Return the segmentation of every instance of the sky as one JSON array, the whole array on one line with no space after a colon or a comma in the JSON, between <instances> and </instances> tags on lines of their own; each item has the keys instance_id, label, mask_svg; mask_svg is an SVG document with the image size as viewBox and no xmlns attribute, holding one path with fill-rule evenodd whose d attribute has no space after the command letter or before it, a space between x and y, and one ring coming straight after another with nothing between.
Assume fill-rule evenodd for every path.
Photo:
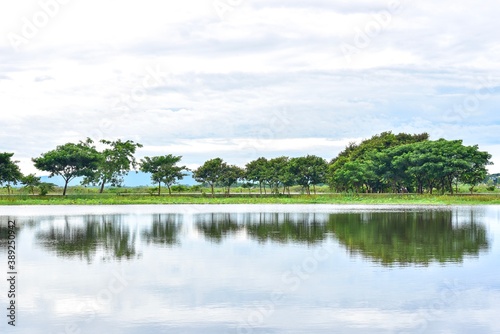
<instances>
[{"instance_id":1,"label":"sky","mask_svg":"<svg viewBox=\"0 0 500 334\"><path fill-rule=\"evenodd\" d=\"M318 155L328 160L334 158L349 142L362 140L384 131L430 134L431 139L463 139L466 145L477 145L493 155L490 172L500 172L500 116L495 109L500 100L500 43L498 39L500 5L490 2L451 1L305 0L238 0L130 1L27 0L0 2L0 152L14 152L23 172L45 174L34 169L31 159L62 144L86 139L133 140L145 146L137 151L137 157L171 154L183 156L182 163L192 168L215 156L240 166L259 157Z\"/></svg>"}]
</instances>

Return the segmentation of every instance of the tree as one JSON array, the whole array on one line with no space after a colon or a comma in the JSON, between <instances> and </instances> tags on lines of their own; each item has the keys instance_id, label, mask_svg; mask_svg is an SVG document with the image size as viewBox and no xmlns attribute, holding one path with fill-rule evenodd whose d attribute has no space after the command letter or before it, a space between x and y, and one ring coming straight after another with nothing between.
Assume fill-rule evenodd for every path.
<instances>
[{"instance_id":1,"label":"tree","mask_svg":"<svg viewBox=\"0 0 500 334\"><path fill-rule=\"evenodd\" d=\"M19 161L12 161L11 159L14 153L9 153L5 152L0 154L0 184L6 184L8 194L10 194L10 190L11 184L16 185L18 181L20 181L23 176L18 165Z\"/></svg>"},{"instance_id":2,"label":"tree","mask_svg":"<svg viewBox=\"0 0 500 334\"><path fill-rule=\"evenodd\" d=\"M235 165L228 165L224 162L222 165L222 173L221 173L219 182L220 182L222 186L227 187L227 194L230 194L230 187L236 182L240 179L244 179L245 171L241 168Z\"/></svg>"},{"instance_id":3,"label":"tree","mask_svg":"<svg viewBox=\"0 0 500 334\"><path fill-rule=\"evenodd\" d=\"M262 194L262 185L264 185L264 192L266 192L265 187L265 183L267 178L268 170L268 161L265 157L261 157L246 164L245 175L245 179L259 183L260 194Z\"/></svg>"},{"instance_id":4,"label":"tree","mask_svg":"<svg viewBox=\"0 0 500 334\"><path fill-rule=\"evenodd\" d=\"M290 162L289 158L285 156L281 156L276 158L270 159L266 165L266 180L270 187L272 192L279 195L279 189L282 185L284 194L285 188L293 185L295 180L295 176L291 173L290 168Z\"/></svg>"},{"instance_id":5,"label":"tree","mask_svg":"<svg viewBox=\"0 0 500 334\"><path fill-rule=\"evenodd\" d=\"M310 187L312 184L315 194L315 185L326 182L326 176L328 168L328 164L323 158L313 155L309 155L305 157L292 158L290 161L290 172L296 176L296 180L298 184L304 187L308 194L310 194Z\"/></svg>"},{"instance_id":6,"label":"tree","mask_svg":"<svg viewBox=\"0 0 500 334\"><path fill-rule=\"evenodd\" d=\"M469 189L472 195L475 186L486 179L487 175L486 165L490 165L493 163L490 160L492 156L486 152L479 151L477 145L466 147L469 165L465 170L460 176L460 180L466 184L471 185Z\"/></svg>"},{"instance_id":7,"label":"tree","mask_svg":"<svg viewBox=\"0 0 500 334\"><path fill-rule=\"evenodd\" d=\"M48 194L49 192L54 191L54 190L56 187L56 185L52 183L45 182L41 182L39 185L40 193L41 196L44 196Z\"/></svg>"},{"instance_id":8,"label":"tree","mask_svg":"<svg viewBox=\"0 0 500 334\"><path fill-rule=\"evenodd\" d=\"M21 178L21 183L25 185L26 188L30 189L32 194L34 195L34 188L40 185L41 184L40 179L40 177L36 177L36 175L34 174L30 174Z\"/></svg>"},{"instance_id":9,"label":"tree","mask_svg":"<svg viewBox=\"0 0 500 334\"><path fill-rule=\"evenodd\" d=\"M216 183L221 181L225 168L225 164L221 158L215 158L205 162L204 164L194 171L194 179L198 182L202 183L206 183L210 184L212 196L214 196L214 187Z\"/></svg>"},{"instance_id":10,"label":"tree","mask_svg":"<svg viewBox=\"0 0 500 334\"><path fill-rule=\"evenodd\" d=\"M251 194L251 190L254 186L255 185L251 182L245 182L244 184L243 182L242 188L244 188L248 189L248 193L249 195Z\"/></svg>"},{"instance_id":11,"label":"tree","mask_svg":"<svg viewBox=\"0 0 500 334\"><path fill-rule=\"evenodd\" d=\"M99 142L111 146L100 152L102 159L95 173L85 178L84 183L91 184L100 184L100 193L103 192L105 184L109 183L113 186L120 186L123 182L123 177L132 169L136 169L137 165L134 155L137 148L143 147L142 145L129 140L123 142L120 140L114 141L102 140Z\"/></svg>"},{"instance_id":12,"label":"tree","mask_svg":"<svg viewBox=\"0 0 500 334\"><path fill-rule=\"evenodd\" d=\"M177 166L177 164L182 158L182 156L174 156L171 154L165 156L145 157L141 162L140 170L147 173L151 173L151 179L154 183L158 183L158 195L161 195L161 183L163 182L167 187L170 195L171 193L171 186L188 174L182 172L187 170L186 166Z\"/></svg>"},{"instance_id":13,"label":"tree","mask_svg":"<svg viewBox=\"0 0 500 334\"><path fill-rule=\"evenodd\" d=\"M360 192L362 188L368 184L368 181L373 174L370 170L370 165L364 162L358 161L349 161L342 166L342 168L333 171L331 178L331 185L335 186L337 190L346 191L352 190L356 192Z\"/></svg>"},{"instance_id":14,"label":"tree","mask_svg":"<svg viewBox=\"0 0 500 334\"><path fill-rule=\"evenodd\" d=\"M102 161L102 157L96 149L90 145L94 142L89 138L84 142L79 142L78 144L70 143L58 146L53 150L43 153L39 158L31 158L36 168L40 170L50 172L50 177L57 175L61 176L65 182L63 196L67 195L66 194L68 183L76 177L85 176L89 177L95 174Z\"/></svg>"}]
</instances>

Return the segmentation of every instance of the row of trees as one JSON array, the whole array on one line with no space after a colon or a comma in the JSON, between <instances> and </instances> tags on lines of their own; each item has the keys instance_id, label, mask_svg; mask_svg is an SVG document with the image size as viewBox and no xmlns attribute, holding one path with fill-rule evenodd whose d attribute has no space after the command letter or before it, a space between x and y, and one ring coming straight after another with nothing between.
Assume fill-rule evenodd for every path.
<instances>
[{"instance_id":1,"label":"row of trees","mask_svg":"<svg viewBox=\"0 0 500 334\"><path fill-rule=\"evenodd\" d=\"M284 156L271 159L261 157L246 164L245 168L226 163L220 158L211 159L195 170L179 165L182 157L172 155L145 157L138 162L133 155L142 145L129 140L125 141L100 140L103 149L98 150L91 139L77 143L67 143L32 159L36 168L50 173L50 177L61 176L65 183L63 192L65 196L69 182L77 177L83 177L82 184L99 186L101 193L106 185L119 186L123 183L123 177L131 170L140 170L151 175L152 182L158 185L158 194L161 194L161 184L165 185L171 194L171 187L191 172L195 180L209 186L213 195L215 186L225 187L227 194L235 183L242 182L244 187L252 187L258 185L261 193L267 193L266 186L274 194L289 192L292 185L301 185L306 193L316 192L315 185L326 184L337 191L372 192L404 191L421 193L437 189L443 193L447 191L453 193L453 186L460 182L471 185L471 190L487 176L486 166L490 164L491 154L479 151L477 146L464 146L461 140L445 140L429 141L427 133L412 135L403 133L395 135L390 132L384 132L358 144L351 143L335 158L329 163L323 158L312 155L291 158ZM41 185L40 179L32 174L23 176L12 153L0 153L0 184L6 184L9 192L12 184L23 183L34 193L34 187Z\"/></svg>"},{"instance_id":2,"label":"row of trees","mask_svg":"<svg viewBox=\"0 0 500 334\"><path fill-rule=\"evenodd\" d=\"M486 166L491 164L491 155L486 152L479 151L478 146L464 146L461 140L450 140L440 139L436 141L430 141L427 134L413 135L401 134L397 135L387 132L364 141L358 145L352 143L332 161L329 167L329 184L338 191L373 192L396 192L400 191L422 193L426 191L432 194L434 188L442 193L447 192L453 193L459 182L469 185L471 193L475 186L487 178Z\"/></svg>"},{"instance_id":3,"label":"row of trees","mask_svg":"<svg viewBox=\"0 0 500 334\"><path fill-rule=\"evenodd\" d=\"M64 144L33 159L34 165L37 169L48 172L50 177L61 176L65 183L63 192L65 196L69 182L77 177L84 177L82 184L100 185L100 193L106 184L117 186L123 182L123 176L137 165L134 155L137 147L142 147L142 145L128 140L124 142L120 140L114 142L105 140L100 141L106 146L102 151L97 150L92 140L88 138L84 142ZM24 176L17 165L19 161L12 160L13 153L0 153L0 184L6 184L9 194L11 185L22 183L34 193L34 187L40 186L43 194L54 185L48 183L41 183L40 178L33 174Z\"/></svg>"}]
</instances>

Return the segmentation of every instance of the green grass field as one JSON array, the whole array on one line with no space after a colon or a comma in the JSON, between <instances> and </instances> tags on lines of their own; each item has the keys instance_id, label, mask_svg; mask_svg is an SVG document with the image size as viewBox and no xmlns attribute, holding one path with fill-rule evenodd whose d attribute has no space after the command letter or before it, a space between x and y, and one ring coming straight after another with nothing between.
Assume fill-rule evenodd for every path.
<instances>
[{"instance_id":1,"label":"green grass field","mask_svg":"<svg viewBox=\"0 0 500 334\"><path fill-rule=\"evenodd\" d=\"M288 196L280 195L274 196L244 195L237 194L229 196L217 195L213 197L209 195L147 195L137 195L131 194L127 195L107 194L72 194L64 197L59 195L42 196L20 195L0 196L0 205L118 205L141 204L384 204L417 205L471 205L500 204L500 196L492 194L458 195L421 195L407 194L403 195L397 194L342 194L296 195Z\"/></svg>"}]
</instances>

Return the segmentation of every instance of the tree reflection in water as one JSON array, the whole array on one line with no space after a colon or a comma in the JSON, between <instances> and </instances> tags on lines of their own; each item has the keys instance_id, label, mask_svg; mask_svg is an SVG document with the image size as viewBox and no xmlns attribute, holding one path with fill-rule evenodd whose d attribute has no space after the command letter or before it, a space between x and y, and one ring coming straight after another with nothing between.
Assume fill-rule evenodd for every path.
<instances>
[{"instance_id":1,"label":"tree reflection in water","mask_svg":"<svg viewBox=\"0 0 500 334\"><path fill-rule=\"evenodd\" d=\"M179 235L182 225L183 215L179 214L158 214L153 216L153 220L150 228L145 229L142 233L142 238L149 244L151 243L159 245L164 245L170 247L177 245L180 245Z\"/></svg>"},{"instance_id":2,"label":"tree reflection in water","mask_svg":"<svg viewBox=\"0 0 500 334\"><path fill-rule=\"evenodd\" d=\"M465 256L478 256L480 252L489 249L487 232L483 224L476 221L475 214L471 211L470 217L459 223L453 222L454 213L450 211L412 211L410 212L363 212L327 214L309 213L294 214L286 213L209 214L196 215L194 220L198 229L209 240L219 243L224 239L239 231L245 232L250 238L262 243L268 242L287 243L301 243L309 245L319 244L329 238L336 240L352 254L360 254L372 261L386 265L406 265L411 264L426 265L432 262L462 262Z\"/></svg>"},{"instance_id":3,"label":"tree reflection in water","mask_svg":"<svg viewBox=\"0 0 500 334\"><path fill-rule=\"evenodd\" d=\"M490 248L486 229L480 218L480 210L470 210L470 215L449 210L402 210L397 212L393 211L326 213L221 213L195 214L193 218L196 229L211 242L219 243L240 233L259 243L300 244L315 246L327 240L335 240L351 254L359 254L371 261L385 265L427 265L432 262L443 263L449 262L460 263L465 257L476 256ZM124 220L125 215L91 215L80 217L66 217L60 222L54 217L44 217L41 225L31 221L18 227L17 232L20 236L24 228L37 228L36 237L38 243L62 257L77 257L91 262L98 254L104 258L131 259L136 257L136 241L137 231L131 229L131 224ZM170 247L181 246L181 232L184 216L180 214L156 214L149 216L149 222L141 222L139 237L148 244L160 245ZM0 244L4 250L8 239L8 230L5 225L0 227Z\"/></svg>"},{"instance_id":4,"label":"tree reflection in water","mask_svg":"<svg viewBox=\"0 0 500 334\"><path fill-rule=\"evenodd\" d=\"M38 242L46 248L56 252L57 256L68 257L77 257L91 262L99 249L103 249L106 255L110 256L116 259L131 259L136 255L135 246L136 235L130 231L129 224L122 222L122 215L107 215L103 216L83 216L83 224L73 221L70 222L68 217L64 218L65 222L62 227L52 223L49 228L36 233Z\"/></svg>"},{"instance_id":5,"label":"tree reflection in water","mask_svg":"<svg viewBox=\"0 0 500 334\"><path fill-rule=\"evenodd\" d=\"M221 243L224 238L241 230L242 230L243 226L241 223L237 223L239 219L237 214L227 213L211 213L209 214L200 214L194 216L194 221L198 230L209 240L216 243Z\"/></svg>"},{"instance_id":6,"label":"tree reflection in water","mask_svg":"<svg viewBox=\"0 0 500 334\"><path fill-rule=\"evenodd\" d=\"M453 223L454 215L452 211L421 211L419 212L396 212L348 213L331 215L327 227L329 231L333 232L336 239L351 253L359 253L371 260L387 265L395 264L400 265L417 264L426 265L432 262L462 262L465 256L478 256L481 251L487 250L489 246L486 229L483 224L476 222L476 218L472 211L469 218L459 223Z\"/></svg>"}]
</instances>

